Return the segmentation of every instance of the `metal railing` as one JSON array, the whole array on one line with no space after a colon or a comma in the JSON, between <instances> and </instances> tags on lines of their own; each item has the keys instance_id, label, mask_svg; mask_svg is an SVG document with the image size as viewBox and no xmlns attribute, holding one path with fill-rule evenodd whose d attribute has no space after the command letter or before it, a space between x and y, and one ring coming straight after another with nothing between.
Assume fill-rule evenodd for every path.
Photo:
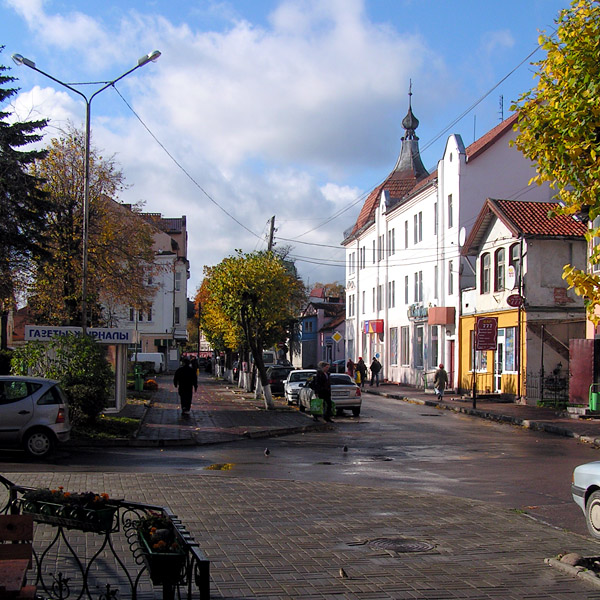
<instances>
[{"instance_id":1,"label":"metal railing","mask_svg":"<svg viewBox=\"0 0 600 600\"><path fill-rule=\"evenodd\" d=\"M198 598L208 600L210 596L210 563L179 518L165 507L121 500L114 500L102 511L29 501L24 495L37 489L15 484L0 474L0 492L4 492L4 499L0 494L0 514L31 514L36 525L33 548L34 555L32 581L38 588L38 595L49 600L109 600L159 598L165 600ZM166 521L174 534L176 551L156 553L146 544L140 532L140 525L146 519L158 516Z\"/></svg>"},{"instance_id":2,"label":"metal railing","mask_svg":"<svg viewBox=\"0 0 600 600\"><path fill-rule=\"evenodd\" d=\"M569 380L566 372L554 370L548 374L540 372L527 372L525 381L526 387L526 394L528 401L534 401L539 404L559 408L566 406L569 401Z\"/></svg>"}]
</instances>

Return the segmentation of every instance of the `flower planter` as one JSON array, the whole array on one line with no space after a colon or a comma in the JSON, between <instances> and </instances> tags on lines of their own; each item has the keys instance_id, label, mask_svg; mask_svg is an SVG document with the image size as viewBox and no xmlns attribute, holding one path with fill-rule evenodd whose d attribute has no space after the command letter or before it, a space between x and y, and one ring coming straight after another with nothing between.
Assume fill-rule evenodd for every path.
<instances>
[{"instance_id":1,"label":"flower planter","mask_svg":"<svg viewBox=\"0 0 600 600\"><path fill-rule=\"evenodd\" d=\"M99 533L105 533L113 530L114 516L119 507L111 505L105 505L99 509L66 504L57 504L35 500L23 500L21 504L22 512L33 515L35 522L46 523L62 526L66 528Z\"/></svg>"},{"instance_id":2,"label":"flower planter","mask_svg":"<svg viewBox=\"0 0 600 600\"><path fill-rule=\"evenodd\" d=\"M186 554L181 550L165 552L154 551L149 544L142 532L138 531L138 537L140 544L144 561L148 569L152 583L155 585L163 585L165 584L174 585L182 579L182 573L186 560Z\"/></svg>"}]
</instances>

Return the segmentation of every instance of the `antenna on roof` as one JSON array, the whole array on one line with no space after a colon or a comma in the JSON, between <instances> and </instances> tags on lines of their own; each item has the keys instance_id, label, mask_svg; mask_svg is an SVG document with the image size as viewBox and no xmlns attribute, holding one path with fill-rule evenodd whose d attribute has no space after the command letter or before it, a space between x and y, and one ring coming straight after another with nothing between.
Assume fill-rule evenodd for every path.
<instances>
[{"instance_id":1,"label":"antenna on roof","mask_svg":"<svg viewBox=\"0 0 600 600\"><path fill-rule=\"evenodd\" d=\"M504 112L503 95L500 95L499 100L499 107L500 121L502 122L504 119Z\"/></svg>"}]
</instances>

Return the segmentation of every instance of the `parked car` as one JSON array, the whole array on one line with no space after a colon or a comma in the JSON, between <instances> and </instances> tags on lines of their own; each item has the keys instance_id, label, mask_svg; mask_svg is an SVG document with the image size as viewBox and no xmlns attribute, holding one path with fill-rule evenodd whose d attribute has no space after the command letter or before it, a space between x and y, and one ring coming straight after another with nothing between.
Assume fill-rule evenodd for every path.
<instances>
[{"instance_id":1,"label":"parked car","mask_svg":"<svg viewBox=\"0 0 600 600\"><path fill-rule=\"evenodd\" d=\"M0 447L21 447L33 458L43 458L51 453L57 443L67 441L71 435L66 396L56 381L42 378L11 376L0 376Z\"/></svg>"},{"instance_id":2,"label":"parked car","mask_svg":"<svg viewBox=\"0 0 600 600\"><path fill-rule=\"evenodd\" d=\"M340 359L332 362L331 365L330 372L333 373L345 373L346 371L346 362L344 359Z\"/></svg>"},{"instance_id":3,"label":"parked car","mask_svg":"<svg viewBox=\"0 0 600 600\"><path fill-rule=\"evenodd\" d=\"M284 384L284 394L288 405L294 404L298 404L298 398L300 390L310 378L312 378L316 373L316 369L306 369L302 370L298 369L290 372Z\"/></svg>"},{"instance_id":4,"label":"parked car","mask_svg":"<svg viewBox=\"0 0 600 600\"><path fill-rule=\"evenodd\" d=\"M271 393L275 396L284 396L284 383L287 378L289 373L293 371L293 367L289 367L280 365L272 366L267 369L267 375L268 381L271 387Z\"/></svg>"},{"instance_id":5,"label":"parked car","mask_svg":"<svg viewBox=\"0 0 600 600\"><path fill-rule=\"evenodd\" d=\"M571 489L573 499L577 505L581 508L585 516L588 530L591 535L596 539L600 539L600 461L595 461L578 466L574 469Z\"/></svg>"},{"instance_id":6,"label":"parked car","mask_svg":"<svg viewBox=\"0 0 600 600\"><path fill-rule=\"evenodd\" d=\"M360 388L348 374L332 373L330 377L332 400L335 404L337 416L341 415L345 409L351 410L355 417L360 415L362 400ZM310 409L310 401L315 395L315 391L306 384L300 389L299 396L299 410L303 412Z\"/></svg>"}]
</instances>

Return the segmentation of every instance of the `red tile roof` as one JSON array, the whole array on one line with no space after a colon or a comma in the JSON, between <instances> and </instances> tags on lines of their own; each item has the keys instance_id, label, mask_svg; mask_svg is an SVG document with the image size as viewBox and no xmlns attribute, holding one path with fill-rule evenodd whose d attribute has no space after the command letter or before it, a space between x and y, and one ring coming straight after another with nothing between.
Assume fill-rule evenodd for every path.
<instances>
[{"instance_id":1,"label":"red tile roof","mask_svg":"<svg viewBox=\"0 0 600 600\"><path fill-rule=\"evenodd\" d=\"M515 237L521 236L582 238L587 230L587 225L571 216L561 215L549 217L548 213L556 209L560 204L553 202L536 202L519 200L487 199L461 251L462 255L477 254L485 239L488 229L494 218L500 219L508 228Z\"/></svg>"},{"instance_id":2,"label":"red tile roof","mask_svg":"<svg viewBox=\"0 0 600 600\"><path fill-rule=\"evenodd\" d=\"M489 147L508 130L512 129L518 117L518 113L516 112L496 126L466 148L467 161L472 160L485 151Z\"/></svg>"}]
</instances>

